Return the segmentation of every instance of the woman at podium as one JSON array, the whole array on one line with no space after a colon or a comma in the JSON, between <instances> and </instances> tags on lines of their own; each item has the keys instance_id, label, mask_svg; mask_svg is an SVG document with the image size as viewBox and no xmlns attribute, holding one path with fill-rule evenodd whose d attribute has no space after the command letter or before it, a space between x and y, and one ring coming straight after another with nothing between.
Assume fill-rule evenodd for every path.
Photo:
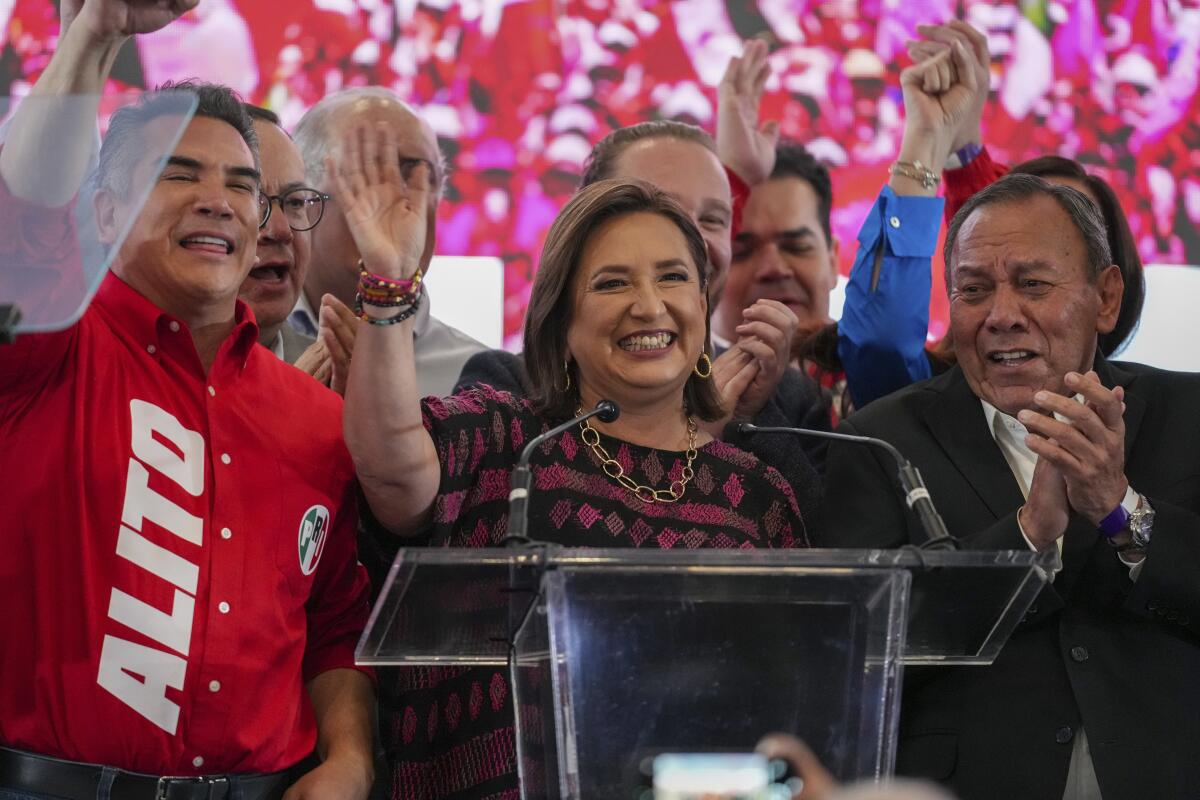
<instances>
[{"instance_id":1,"label":"woman at podium","mask_svg":"<svg viewBox=\"0 0 1200 800\"><path fill-rule=\"evenodd\" d=\"M422 301L418 265L427 240L434 193L428 165L404 160L391 130L359 128L351 132L328 167L362 258L358 310L360 320L344 403L346 439L371 513L384 530L376 543L392 554L402 545L497 547L507 533L509 477L527 441L609 399L621 409L615 421L588 420L572 426L533 453L528 536L575 547L807 547L808 535L791 486L775 469L717 438L731 407L722 398L738 396L758 370L752 351L743 350L714 370L710 353L704 241L688 216L672 199L645 183L604 181L583 189L565 206L548 234L529 304L523 350L531 391L523 399L482 386L447 398L418 398L411 318ZM401 685L380 688L392 707L382 725L397 797L506 797L517 786L513 718L507 675L498 669L442 669L401 670Z\"/></svg>"}]
</instances>

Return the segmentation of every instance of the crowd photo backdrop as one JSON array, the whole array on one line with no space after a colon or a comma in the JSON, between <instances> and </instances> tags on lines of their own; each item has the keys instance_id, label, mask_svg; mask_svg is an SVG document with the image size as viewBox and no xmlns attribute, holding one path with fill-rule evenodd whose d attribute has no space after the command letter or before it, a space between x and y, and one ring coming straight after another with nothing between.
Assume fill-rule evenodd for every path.
<instances>
[{"instance_id":1,"label":"crowd photo backdrop","mask_svg":"<svg viewBox=\"0 0 1200 800\"><path fill-rule=\"evenodd\" d=\"M108 90L117 94L191 76L232 86L251 102L270 107L290 129L326 93L357 85L384 85L419 108L437 133L451 169L438 223L438 254L493 257L503 263L503 332L506 345L516 347L538 253L551 220L574 190L591 145L615 127L661 117L683 120L713 130L717 82L744 39L758 36L772 44L771 69L762 115L780 120L783 136L806 144L831 168L835 195L833 229L842 242L843 274L854 258L854 237L898 150L903 123L898 74L910 62L904 46L918 24L960 17L987 33L992 60L990 96L984 119L984 139L995 159L1009 164L1051 152L1075 158L1114 185L1146 264L1200 264L1200 2L1193 0L1027 0L1021 2L862 0L681 0L675 3L628 0L203 0L179 22L126 44ZM15 99L27 94L58 42L58 3L51 0L0 0L0 95ZM930 338L945 331L946 298L934 291Z\"/></svg>"}]
</instances>

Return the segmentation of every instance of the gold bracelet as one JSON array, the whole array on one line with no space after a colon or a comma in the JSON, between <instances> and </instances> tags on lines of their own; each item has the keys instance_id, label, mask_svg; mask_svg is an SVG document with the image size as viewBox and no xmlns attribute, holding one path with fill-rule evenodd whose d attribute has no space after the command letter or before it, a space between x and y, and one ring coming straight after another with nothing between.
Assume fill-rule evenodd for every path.
<instances>
[{"instance_id":1,"label":"gold bracelet","mask_svg":"<svg viewBox=\"0 0 1200 800\"><path fill-rule=\"evenodd\" d=\"M889 167L889 174L903 176L920 183L925 189L930 190L936 189L940 180L937 174L917 160L912 162L898 161Z\"/></svg>"}]
</instances>

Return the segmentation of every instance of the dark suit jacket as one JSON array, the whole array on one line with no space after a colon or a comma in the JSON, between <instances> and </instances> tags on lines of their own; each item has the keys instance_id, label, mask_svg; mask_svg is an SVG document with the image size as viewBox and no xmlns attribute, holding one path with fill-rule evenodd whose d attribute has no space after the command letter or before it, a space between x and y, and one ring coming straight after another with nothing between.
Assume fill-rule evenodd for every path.
<instances>
[{"instance_id":1,"label":"dark suit jacket","mask_svg":"<svg viewBox=\"0 0 1200 800\"><path fill-rule=\"evenodd\" d=\"M820 471L824 461L826 444L824 440L774 435L744 436L732 424L726 428L723 440L753 454L763 462L776 468L793 486L810 538L819 532L821 521L819 516L821 493ZM831 430L829 407L816 383L798 370L789 368L772 398L754 419L754 423L763 426L803 427ZM488 384L495 388L519 394L525 393L525 370L520 357L504 351L493 350L475 354L466 364L455 387L455 393L473 385Z\"/></svg>"},{"instance_id":2,"label":"dark suit jacket","mask_svg":"<svg viewBox=\"0 0 1200 800\"><path fill-rule=\"evenodd\" d=\"M901 715L897 773L942 780L966 799L1062 800L1075 731L1084 726L1104 800L1200 797L1200 376L1100 360L1096 367L1105 385L1126 387L1126 473L1133 488L1148 497L1157 515L1144 566L1137 583L1090 522L1073 514L1064 538L1063 569L1043 591L994 664L986 667L914 668L907 670ZM981 404L957 368L871 404L842 424L845 431L880 437L894 444L919 468L950 531L972 549L1028 549L1015 521L1024 497L988 427ZM876 457L874 449L837 444L831 447L827 463L826 526L822 543L832 546L892 548L925 540L916 518L904 507L893 467Z\"/></svg>"}]
</instances>

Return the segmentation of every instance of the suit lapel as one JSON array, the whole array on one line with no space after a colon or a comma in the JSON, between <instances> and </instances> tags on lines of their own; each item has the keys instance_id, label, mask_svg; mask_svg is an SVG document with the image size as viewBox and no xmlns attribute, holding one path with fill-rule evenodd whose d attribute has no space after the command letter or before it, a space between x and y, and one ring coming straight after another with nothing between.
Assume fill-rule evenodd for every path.
<instances>
[{"instance_id":1,"label":"suit lapel","mask_svg":"<svg viewBox=\"0 0 1200 800\"><path fill-rule=\"evenodd\" d=\"M971 390L957 365L930 385L941 389L939 396L924 409L924 420L938 444L997 520L1023 504L1023 496L1009 466L988 427L980 400Z\"/></svg>"}]
</instances>

